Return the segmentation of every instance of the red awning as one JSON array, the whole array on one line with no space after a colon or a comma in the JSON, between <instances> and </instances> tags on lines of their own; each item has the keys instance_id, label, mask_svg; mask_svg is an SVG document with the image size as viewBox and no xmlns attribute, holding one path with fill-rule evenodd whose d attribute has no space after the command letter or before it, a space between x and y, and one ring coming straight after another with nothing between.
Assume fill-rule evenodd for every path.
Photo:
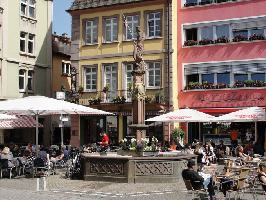
<instances>
[{"instance_id":1,"label":"red awning","mask_svg":"<svg viewBox=\"0 0 266 200\"><path fill-rule=\"evenodd\" d=\"M240 108L200 108L202 109L197 109L198 111L214 115L217 114L224 114L234 112L240 110Z\"/></svg>"},{"instance_id":2,"label":"red awning","mask_svg":"<svg viewBox=\"0 0 266 200\"><path fill-rule=\"evenodd\" d=\"M9 120L4 120L0 121L0 129L8 129L25 128L32 128L36 126L36 120L31 116L17 116L16 115L17 119ZM43 127L43 125L39 123L39 127Z\"/></svg>"}]
</instances>

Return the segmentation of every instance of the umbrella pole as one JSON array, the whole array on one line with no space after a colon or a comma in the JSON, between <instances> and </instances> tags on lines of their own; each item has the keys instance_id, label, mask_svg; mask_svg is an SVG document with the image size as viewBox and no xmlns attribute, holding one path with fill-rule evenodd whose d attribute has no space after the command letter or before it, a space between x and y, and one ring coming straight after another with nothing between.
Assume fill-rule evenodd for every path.
<instances>
[{"instance_id":1,"label":"umbrella pole","mask_svg":"<svg viewBox=\"0 0 266 200\"><path fill-rule=\"evenodd\" d=\"M35 115L36 125L36 146L35 151L36 149L36 153L37 157L39 153L38 140L38 131L39 133L38 128L39 122L38 121L39 115L37 114Z\"/></svg>"},{"instance_id":2,"label":"umbrella pole","mask_svg":"<svg viewBox=\"0 0 266 200\"><path fill-rule=\"evenodd\" d=\"M255 142L257 142L258 135L257 134L257 120L255 123Z\"/></svg>"},{"instance_id":3,"label":"umbrella pole","mask_svg":"<svg viewBox=\"0 0 266 200\"><path fill-rule=\"evenodd\" d=\"M61 129L61 150L64 144L63 139L63 133L64 135L63 131L64 133L63 120L63 116L61 113L61 121L60 119L61 123L60 121L61 125L60 123Z\"/></svg>"},{"instance_id":4,"label":"umbrella pole","mask_svg":"<svg viewBox=\"0 0 266 200\"><path fill-rule=\"evenodd\" d=\"M199 121L199 142L201 142L201 123Z\"/></svg>"}]
</instances>

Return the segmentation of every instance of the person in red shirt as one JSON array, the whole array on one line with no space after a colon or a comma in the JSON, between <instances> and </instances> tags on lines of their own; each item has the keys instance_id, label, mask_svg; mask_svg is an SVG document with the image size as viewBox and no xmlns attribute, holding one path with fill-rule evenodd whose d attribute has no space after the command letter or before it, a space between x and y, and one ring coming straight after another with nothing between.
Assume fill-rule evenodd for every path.
<instances>
[{"instance_id":1,"label":"person in red shirt","mask_svg":"<svg viewBox=\"0 0 266 200\"><path fill-rule=\"evenodd\" d=\"M110 140L108 135L106 134L108 133L103 133L102 136L102 141L100 143L101 146L105 146L105 147L109 146L109 144Z\"/></svg>"}]
</instances>

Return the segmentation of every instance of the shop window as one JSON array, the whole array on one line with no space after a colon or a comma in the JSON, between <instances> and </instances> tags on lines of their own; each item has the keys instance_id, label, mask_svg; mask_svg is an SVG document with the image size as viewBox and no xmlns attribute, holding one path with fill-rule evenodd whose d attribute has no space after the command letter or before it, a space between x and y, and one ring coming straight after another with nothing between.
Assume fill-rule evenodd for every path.
<instances>
[{"instance_id":1,"label":"shop window","mask_svg":"<svg viewBox=\"0 0 266 200\"><path fill-rule=\"evenodd\" d=\"M248 80L248 74L234 74L234 81L244 81Z\"/></svg>"},{"instance_id":2,"label":"shop window","mask_svg":"<svg viewBox=\"0 0 266 200\"><path fill-rule=\"evenodd\" d=\"M213 83L214 83L214 74L202 74L202 82Z\"/></svg>"},{"instance_id":3,"label":"shop window","mask_svg":"<svg viewBox=\"0 0 266 200\"><path fill-rule=\"evenodd\" d=\"M186 41L191 40L197 41L198 40L197 35L197 30L199 29L195 28L190 28L192 29L186 29L185 31L186 37Z\"/></svg>"},{"instance_id":4,"label":"shop window","mask_svg":"<svg viewBox=\"0 0 266 200\"><path fill-rule=\"evenodd\" d=\"M225 84L230 85L230 73L228 72L226 73L217 73L217 82L218 84L221 83Z\"/></svg>"},{"instance_id":5,"label":"shop window","mask_svg":"<svg viewBox=\"0 0 266 200\"><path fill-rule=\"evenodd\" d=\"M265 73L254 73L252 74L251 75L251 80L257 81L261 81L265 82Z\"/></svg>"},{"instance_id":6,"label":"shop window","mask_svg":"<svg viewBox=\"0 0 266 200\"><path fill-rule=\"evenodd\" d=\"M189 85L189 83L195 82L199 82L199 75L197 74L193 74L191 75L187 75L187 85Z\"/></svg>"}]
</instances>

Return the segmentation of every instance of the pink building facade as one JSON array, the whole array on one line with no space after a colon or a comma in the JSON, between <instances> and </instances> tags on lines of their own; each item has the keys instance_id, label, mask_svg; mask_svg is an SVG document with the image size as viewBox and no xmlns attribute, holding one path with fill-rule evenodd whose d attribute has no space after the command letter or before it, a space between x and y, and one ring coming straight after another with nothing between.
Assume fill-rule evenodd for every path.
<instances>
[{"instance_id":1,"label":"pink building facade","mask_svg":"<svg viewBox=\"0 0 266 200\"><path fill-rule=\"evenodd\" d=\"M178 93L179 107L182 108L188 107L203 111L217 116L217 115L252 106L266 107L266 0L178 0L178 41L177 45L178 57ZM212 139L216 141L223 139L229 143L230 139L228 133L230 129L235 128L239 130L239 141L243 144L249 141L246 137L247 132L254 132L254 127L253 123L244 123L240 124L236 123L220 125L206 124L191 124L188 128L188 142L196 138L205 141L208 139ZM260 122L257 127L259 140L261 145L265 146L265 122ZM200 133L194 133L200 130ZM251 140L255 140L254 136Z\"/></svg>"}]
</instances>

